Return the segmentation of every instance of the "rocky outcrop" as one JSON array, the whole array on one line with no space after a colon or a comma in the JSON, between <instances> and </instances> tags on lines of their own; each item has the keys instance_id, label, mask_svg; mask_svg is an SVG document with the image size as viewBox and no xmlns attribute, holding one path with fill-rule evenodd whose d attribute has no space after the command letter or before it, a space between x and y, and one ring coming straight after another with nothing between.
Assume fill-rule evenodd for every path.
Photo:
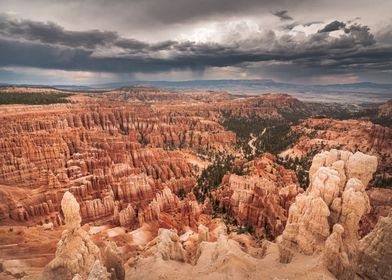
<instances>
[{"instance_id":1,"label":"rocky outcrop","mask_svg":"<svg viewBox=\"0 0 392 280\"><path fill-rule=\"evenodd\" d=\"M73 195L69 192L66 192L63 197L61 204L62 211L64 216L66 225L69 230L76 230L80 228L81 222L80 211L80 207L77 201Z\"/></svg>"},{"instance_id":2,"label":"rocky outcrop","mask_svg":"<svg viewBox=\"0 0 392 280\"><path fill-rule=\"evenodd\" d=\"M358 255L358 263L357 272L365 279L391 279L392 277L392 210L387 217L381 217L373 231L370 233L360 241Z\"/></svg>"},{"instance_id":3,"label":"rocky outcrop","mask_svg":"<svg viewBox=\"0 0 392 280\"><path fill-rule=\"evenodd\" d=\"M224 114L238 118L243 118L245 119L255 117L266 119L284 119L284 116L280 113L283 112L286 114L295 114L305 116L311 113L306 104L287 94L264 94L255 97L223 102L219 105L219 110L224 112Z\"/></svg>"},{"instance_id":4,"label":"rocky outcrop","mask_svg":"<svg viewBox=\"0 0 392 280\"><path fill-rule=\"evenodd\" d=\"M102 258L99 249L91 240L87 232L80 228L81 218L79 212L79 205L72 193L66 192L61 203L67 227L67 228L63 233L61 239L57 245L56 254L55 258L45 267L42 277L44 279L62 279L66 280L71 279L78 273L82 278L86 278L92 270L96 271L101 270L99 264Z\"/></svg>"},{"instance_id":5,"label":"rocky outcrop","mask_svg":"<svg viewBox=\"0 0 392 280\"><path fill-rule=\"evenodd\" d=\"M167 229L163 229L161 228L158 233L157 248L157 250L161 257L165 260L171 260L182 261L182 262L186 261L186 253L182 245L179 240L179 238L176 232L172 230Z\"/></svg>"},{"instance_id":6,"label":"rocky outcrop","mask_svg":"<svg viewBox=\"0 0 392 280\"><path fill-rule=\"evenodd\" d=\"M379 106L378 109L377 115L378 119L384 121L385 123L389 123L389 126L391 126L392 116L392 100L390 100L384 104Z\"/></svg>"},{"instance_id":7,"label":"rocky outcrop","mask_svg":"<svg viewBox=\"0 0 392 280\"><path fill-rule=\"evenodd\" d=\"M274 235L275 234L283 230L287 217L286 211L284 207L284 203L281 199L278 189L274 182L257 176L239 176L232 174L234 175L230 175L229 185L233 192L232 196L230 198L230 205L231 205L235 216L240 224L251 224L259 228L263 228L266 222L271 226Z\"/></svg>"},{"instance_id":8,"label":"rocky outcrop","mask_svg":"<svg viewBox=\"0 0 392 280\"><path fill-rule=\"evenodd\" d=\"M118 215L119 217L119 224L124 227L132 228L133 226L137 222L136 219L136 214L134 208L130 205L132 204L128 204L128 206L124 209L120 211Z\"/></svg>"},{"instance_id":9,"label":"rocky outcrop","mask_svg":"<svg viewBox=\"0 0 392 280\"><path fill-rule=\"evenodd\" d=\"M333 227L333 232L328 238L325 243L325 249L324 253L325 259L325 263L328 270L333 274L339 277L338 279L354 279L354 271L355 260L349 259L349 255L346 251L342 236L344 232L344 228L339 224L335 224Z\"/></svg>"},{"instance_id":10,"label":"rocky outcrop","mask_svg":"<svg viewBox=\"0 0 392 280\"><path fill-rule=\"evenodd\" d=\"M273 268L274 272L271 271L271 266L275 266L276 249L270 251L269 259L262 263L266 248L262 246L256 246L249 235L227 234L227 229L225 225L217 222L215 226L209 225L212 240L206 242L196 233L190 233L179 236L180 242L175 241L177 238L174 232L168 233L175 238L167 237L170 241L171 246L164 246L164 252L172 252L166 261L162 260L161 250L157 250L152 254L148 256L139 258L136 262L132 260L131 274L127 277L131 279L157 279L165 277L171 279L266 279L272 275L285 279L285 277ZM183 257L181 245L187 253L192 250L193 254L187 254L186 261L182 261ZM173 261L167 261L173 259L181 259L177 262ZM154 244L150 250L153 252ZM159 240L156 247L159 247Z\"/></svg>"},{"instance_id":11,"label":"rocky outcrop","mask_svg":"<svg viewBox=\"0 0 392 280\"><path fill-rule=\"evenodd\" d=\"M285 229L279 240L280 262L290 262L294 252L300 252L308 255L322 252L326 246L325 256L328 269L339 277L345 279L354 273L352 268L347 265L347 258L351 261L356 258L359 242L358 228L361 217L370 211L369 199L365 191L366 186L376 169L377 165L375 158L358 152L354 154L347 152L334 150L316 155L309 172L310 185L305 193L297 196L294 204L290 207L288 221ZM365 166L359 174L360 167Z\"/></svg>"},{"instance_id":12,"label":"rocky outcrop","mask_svg":"<svg viewBox=\"0 0 392 280\"><path fill-rule=\"evenodd\" d=\"M228 174L223 178L223 182L219 189L215 192L215 198L226 211L241 225L251 225L255 228L257 233L262 233L269 238L273 238L279 235L283 232L288 216L288 210L297 195L303 191L299 186L294 173L277 164L273 155L265 154L265 155L250 162L245 163L243 167L249 175L240 176L233 174Z\"/></svg>"}]
</instances>

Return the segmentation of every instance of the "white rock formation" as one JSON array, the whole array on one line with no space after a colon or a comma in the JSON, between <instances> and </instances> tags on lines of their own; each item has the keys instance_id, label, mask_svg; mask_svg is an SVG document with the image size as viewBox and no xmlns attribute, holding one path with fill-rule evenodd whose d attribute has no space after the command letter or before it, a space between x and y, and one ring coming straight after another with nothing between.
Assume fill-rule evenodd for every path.
<instances>
[{"instance_id":1,"label":"white rock formation","mask_svg":"<svg viewBox=\"0 0 392 280\"><path fill-rule=\"evenodd\" d=\"M347 167L347 174L349 178L357 178L362 181L363 185L367 186L377 168L377 158L373 156L366 155L360 152L356 152L355 154L351 156L348 160Z\"/></svg>"},{"instance_id":2,"label":"white rock formation","mask_svg":"<svg viewBox=\"0 0 392 280\"><path fill-rule=\"evenodd\" d=\"M339 224L335 224L333 227L333 232L328 238L325 243L324 259L327 269L332 273L340 279L354 279L354 262L351 262L347 253L346 248L342 236L344 232L344 228Z\"/></svg>"},{"instance_id":3,"label":"white rock formation","mask_svg":"<svg viewBox=\"0 0 392 280\"><path fill-rule=\"evenodd\" d=\"M377 161L376 157L357 152L355 154L345 151L333 150L321 153L315 156L309 171L310 183L306 193L297 196L295 203L290 207L288 221L284 232L278 240L280 251L280 261L285 263L290 262L293 255L297 251L307 255L323 251L327 241L329 256L333 257L333 260L326 260L330 268L338 259L342 261L338 264L345 265L346 255L350 259L355 258L359 242L358 231L358 225L362 216L370 211L369 201L365 189L377 167ZM330 269L345 275L350 275L352 268L342 268ZM337 252L342 253L337 258ZM332 228L334 230L331 236Z\"/></svg>"},{"instance_id":4,"label":"white rock formation","mask_svg":"<svg viewBox=\"0 0 392 280\"><path fill-rule=\"evenodd\" d=\"M169 260L186 261L186 253L179 240L179 238L176 231L174 230L165 229L161 228L158 233L157 248L158 251L161 256L163 260Z\"/></svg>"},{"instance_id":5,"label":"white rock formation","mask_svg":"<svg viewBox=\"0 0 392 280\"><path fill-rule=\"evenodd\" d=\"M64 215L65 221L67 228L72 229L70 230L79 228L81 223L80 208L79 204L76 199L71 193L67 191L64 195L62 200L61 203L61 207Z\"/></svg>"},{"instance_id":6,"label":"white rock formation","mask_svg":"<svg viewBox=\"0 0 392 280\"><path fill-rule=\"evenodd\" d=\"M62 200L61 204L65 219L67 228L62 234L61 240L58 242L55 257L45 268L42 277L42 279L52 280L50 279L65 280L71 279L78 274L82 279L86 279L96 262L101 260L101 256L99 248L92 242L87 232L80 228L81 218L79 212L79 205L74 197L70 192L66 192Z\"/></svg>"},{"instance_id":7,"label":"white rock formation","mask_svg":"<svg viewBox=\"0 0 392 280\"><path fill-rule=\"evenodd\" d=\"M42 226L43 229L46 230L52 230L54 229L54 225L51 221L50 223L44 223Z\"/></svg>"}]
</instances>

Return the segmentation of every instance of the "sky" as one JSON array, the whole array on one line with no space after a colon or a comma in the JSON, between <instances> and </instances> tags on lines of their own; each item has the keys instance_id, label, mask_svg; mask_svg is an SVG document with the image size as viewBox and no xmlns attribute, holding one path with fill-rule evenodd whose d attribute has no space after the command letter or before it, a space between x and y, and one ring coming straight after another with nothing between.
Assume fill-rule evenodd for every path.
<instances>
[{"instance_id":1,"label":"sky","mask_svg":"<svg viewBox=\"0 0 392 280\"><path fill-rule=\"evenodd\" d=\"M276 81L309 84L350 83L367 81L381 83L392 83L392 0L386 0L212 0L65 0L0 0L0 83L63 84L87 85L132 80L255 79L272 79Z\"/></svg>"}]
</instances>

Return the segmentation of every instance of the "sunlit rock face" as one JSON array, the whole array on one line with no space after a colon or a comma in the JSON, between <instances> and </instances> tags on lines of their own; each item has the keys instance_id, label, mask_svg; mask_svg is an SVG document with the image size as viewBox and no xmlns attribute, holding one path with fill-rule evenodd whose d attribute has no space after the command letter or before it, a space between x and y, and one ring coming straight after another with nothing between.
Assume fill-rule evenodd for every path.
<instances>
[{"instance_id":1,"label":"sunlit rock face","mask_svg":"<svg viewBox=\"0 0 392 280\"><path fill-rule=\"evenodd\" d=\"M233 210L235 216L241 224L251 224L258 228L262 228L267 224L271 227L272 235L278 235L284 229L284 225L287 219L287 210L285 206L290 204L290 200L294 198L299 192L299 187L293 184L283 188L279 188L274 181L269 180L256 176L239 176L232 174L229 179L229 185L233 193L230 198L230 204Z\"/></svg>"},{"instance_id":2,"label":"sunlit rock face","mask_svg":"<svg viewBox=\"0 0 392 280\"><path fill-rule=\"evenodd\" d=\"M158 193L168 188L175 194L190 192L195 183L191 165L187 162L179 148L200 148L223 149L235 143L235 133L226 131L216 122L198 117L181 115L170 116L165 112L152 110L148 105L101 102L94 99L88 102L69 105L36 108L25 106L25 112L8 111L0 116L0 184L4 185L0 191L0 222L7 224L17 223L31 225L53 223L55 227L64 223L61 213L61 198L66 190L70 191L76 198L80 206L82 223L108 221L116 211L121 212L131 204L135 211L151 203ZM128 219L128 225L138 225Z\"/></svg>"},{"instance_id":3,"label":"sunlit rock face","mask_svg":"<svg viewBox=\"0 0 392 280\"><path fill-rule=\"evenodd\" d=\"M370 212L369 199L365 190L366 186L377 168L377 159L373 156L366 155L360 152L354 154L346 151L331 150L315 156L309 172L310 184L305 194L298 195L294 204L290 207L288 221L283 234L279 239L280 255L280 262L290 262L295 252L299 252L310 255L310 254L324 252L327 268L341 279L349 279L355 274L355 261L358 253L359 239L359 222L362 216Z\"/></svg>"}]
</instances>

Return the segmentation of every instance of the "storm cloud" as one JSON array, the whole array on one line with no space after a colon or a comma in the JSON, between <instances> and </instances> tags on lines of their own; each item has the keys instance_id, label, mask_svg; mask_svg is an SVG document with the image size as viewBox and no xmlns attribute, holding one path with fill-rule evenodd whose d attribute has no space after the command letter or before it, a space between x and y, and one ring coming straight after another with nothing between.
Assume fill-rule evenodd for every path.
<instances>
[{"instance_id":1,"label":"storm cloud","mask_svg":"<svg viewBox=\"0 0 392 280\"><path fill-rule=\"evenodd\" d=\"M238 41L224 44L220 43L200 43L188 41L166 41L155 43L149 43L127 38L123 38L114 32L87 31L81 32L68 31L61 27L52 23L43 23L19 21L5 24L4 20L0 23L3 27L1 33L21 40L12 40L4 38L0 40L0 66L23 66L56 69L119 72L152 72L167 71L173 69L196 69L201 70L207 67L222 67L249 62L270 61L289 61L297 64L324 68L326 60L330 66L349 67L352 63L359 67L370 63L376 67L378 62L380 69L385 69L385 57L392 54L390 48L379 48L361 49L375 44L374 38L366 26L355 25L347 28L348 32L337 38L331 37L326 33L317 33L307 37L306 40L298 41L296 37L287 35L280 38L271 30L267 42L263 41L264 34L253 34L252 40ZM160 56L159 52L165 52L166 56ZM18 36L11 32L16 30Z\"/></svg>"},{"instance_id":2,"label":"storm cloud","mask_svg":"<svg viewBox=\"0 0 392 280\"><path fill-rule=\"evenodd\" d=\"M108 11L138 6L140 14L152 17L151 21L145 20L144 25L151 29L151 34L157 34L157 39L153 40L140 39L140 36L133 37L132 32L124 33L122 29L84 28L80 25L75 29L64 26L50 17L45 20L36 20L11 13L0 15L0 68L19 67L73 71L87 71L93 73L133 74L135 73L156 74L174 71L193 71L199 75L209 69L223 69L227 67L234 67L242 72L269 78L306 80L309 76L342 75L354 75L364 77L366 72L372 72L372 78L378 73L383 77L388 77L392 67L391 25L384 26L381 31L375 32L355 15L351 15L347 19L325 20L321 18L303 18L298 10L288 1L280 0L273 5L268 1L245 1L241 7L238 1L217 1L213 4L209 1L179 1L169 2L165 0L148 1L116 1ZM87 7L92 11L108 6L107 1L73 1L52 1L66 10L70 7ZM245 15L256 15L250 11L263 11L267 20L259 22L253 18L248 19ZM187 26L187 30L181 25L176 33L172 30L160 32L169 26L178 26L179 22ZM114 22L117 15L108 15L102 21ZM199 21L212 16L217 19L211 20ZM161 30L154 27L158 23L162 24ZM310 1L303 0L299 2L305 4ZM187 2L190 6L185 7L183 2ZM118 17L124 17L119 10ZM234 15L234 19L225 19ZM49 2L40 1L50 6ZM182 15L176 15L181 10ZM191 23L193 18L197 23Z\"/></svg>"}]
</instances>

